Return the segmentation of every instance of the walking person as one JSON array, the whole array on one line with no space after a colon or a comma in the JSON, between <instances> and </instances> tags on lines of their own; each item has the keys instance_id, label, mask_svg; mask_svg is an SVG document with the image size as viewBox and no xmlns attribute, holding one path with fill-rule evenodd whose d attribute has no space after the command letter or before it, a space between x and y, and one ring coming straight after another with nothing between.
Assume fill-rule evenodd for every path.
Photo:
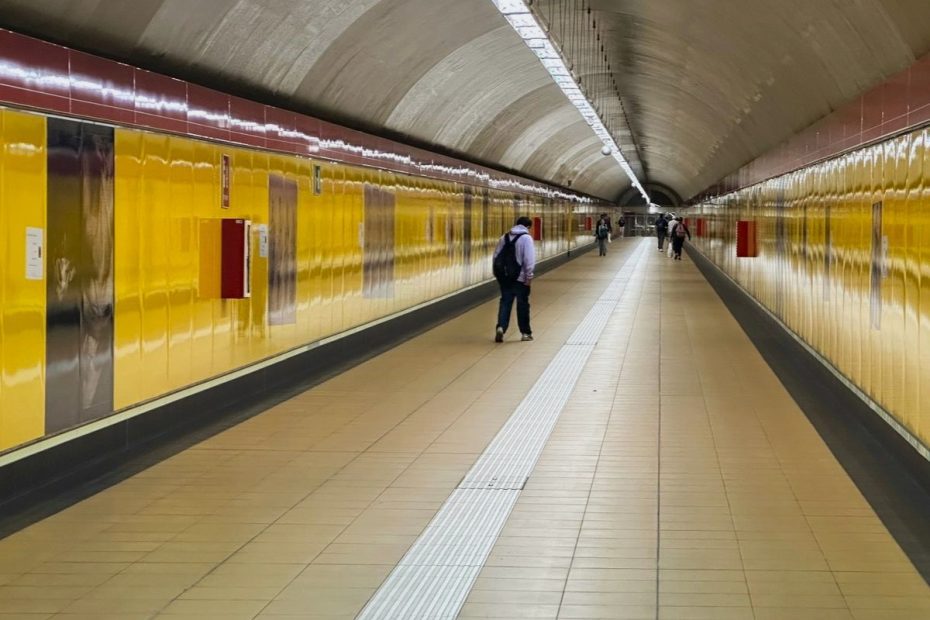
<instances>
[{"instance_id":1,"label":"walking person","mask_svg":"<svg viewBox=\"0 0 930 620\"><path fill-rule=\"evenodd\" d=\"M684 222L682 217L680 216L676 218L677 225L674 228L674 233L672 239L674 258L676 260L681 260L681 254L686 236L689 241L691 238L691 234Z\"/></svg>"},{"instance_id":2,"label":"walking person","mask_svg":"<svg viewBox=\"0 0 930 620\"><path fill-rule=\"evenodd\" d=\"M666 216L668 223L668 234L667 255L670 259L674 257L674 245L673 241L675 237L675 232L678 225L679 224L678 217L673 214L669 214Z\"/></svg>"},{"instance_id":3,"label":"walking person","mask_svg":"<svg viewBox=\"0 0 930 620\"><path fill-rule=\"evenodd\" d=\"M664 214L660 214L655 223L655 228L658 241L658 249L660 252L664 250L664 246L665 240L668 234L668 230L669 226Z\"/></svg>"},{"instance_id":4,"label":"walking person","mask_svg":"<svg viewBox=\"0 0 930 620\"><path fill-rule=\"evenodd\" d=\"M533 341L530 323L530 308L529 299L535 264L535 247L529 230L532 226L532 221L529 217L521 216L509 232L501 236L493 255L493 270L499 284L501 293L498 317L495 333L495 342L503 342L504 335L508 328L513 304L516 300L517 323L521 333L521 341Z\"/></svg>"},{"instance_id":5,"label":"walking person","mask_svg":"<svg viewBox=\"0 0 930 620\"><path fill-rule=\"evenodd\" d=\"M599 251L599 256L606 256L607 252L607 247L610 237L610 224L609 219L606 214L602 214L595 228L595 236L597 240Z\"/></svg>"}]
</instances>

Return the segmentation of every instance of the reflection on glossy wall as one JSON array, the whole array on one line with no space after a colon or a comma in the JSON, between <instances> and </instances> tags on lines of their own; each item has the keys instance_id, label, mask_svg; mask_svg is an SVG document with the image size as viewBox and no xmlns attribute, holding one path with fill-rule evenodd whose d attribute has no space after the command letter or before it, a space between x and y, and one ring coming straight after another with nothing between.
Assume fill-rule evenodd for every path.
<instances>
[{"instance_id":1,"label":"reflection on glossy wall","mask_svg":"<svg viewBox=\"0 0 930 620\"><path fill-rule=\"evenodd\" d=\"M46 284L46 391L45 432L55 432L107 415L113 411L113 259L114 183L113 128L54 118L48 120L47 227L45 237L45 255L48 265Z\"/></svg>"},{"instance_id":2,"label":"reflection on glossy wall","mask_svg":"<svg viewBox=\"0 0 930 620\"><path fill-rule=\"evenodd\" d=\"M27 235L30 230L46 231L46 124L44 118L0 109L0 449L8 448L42 435L45 431L45 364L46 284L43 277L30 273L27 257ZM38 264L40 272L44 270L43 261Z\"/></svg>"},{"instance_id":3,"label":"reflection on glossy wall","mask_svg":"<svg viewBox=\"0 0 930 620\"><path fill-rule=\"evenodd\" d=\"M0 451L175 391L299 346L357 327L491 278L490 254L498 237L521 214L541 219L540 260L555 256L592 241L583 219L601 207L509 192L142 131L57 119L0 108L0 393ZM252 221L251 297L221 299L221 219L246 219ZM48 257L31 280L26 257L29 231L44 235ZM228 208L224 208L223 159L229 160ZM313 184L314 166L322 166L321 187Z\"/></svg>"},{"instance_id":4,"label":"reflection on glossy wall","mask_svg":"<svg viewBox=\"0 0 930 620\"><path fill-rule=\"evenodd\" d=\"M694 240L703 252L926 445L930 442L930 152L930 130L921 130L721 197L691 210L691 219L704 219L704 235ZM735 233L737 220L755 220L760 254L753 258L736 258Z\"/></svg>"}]
</instances>

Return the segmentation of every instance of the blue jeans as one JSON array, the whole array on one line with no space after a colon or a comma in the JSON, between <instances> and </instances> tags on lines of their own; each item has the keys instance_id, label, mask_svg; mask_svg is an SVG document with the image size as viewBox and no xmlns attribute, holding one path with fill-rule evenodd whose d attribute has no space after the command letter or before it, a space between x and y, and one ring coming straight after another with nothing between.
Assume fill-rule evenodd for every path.
<instances>
[{"instance_id":1,"label":"blue jeans","mask_svg":"<svg viewBox=\"0 0 930 620\"><path fill-rule=\"evenodd\" d=\"M521 282L507 283L499 282L501 293L497 326L502 328L505 332L508 328L514 299L517 303L517 321L521 334L531 334L530 319L530 308L529 299L531 288Z\"/></svg>"}]
</instances>

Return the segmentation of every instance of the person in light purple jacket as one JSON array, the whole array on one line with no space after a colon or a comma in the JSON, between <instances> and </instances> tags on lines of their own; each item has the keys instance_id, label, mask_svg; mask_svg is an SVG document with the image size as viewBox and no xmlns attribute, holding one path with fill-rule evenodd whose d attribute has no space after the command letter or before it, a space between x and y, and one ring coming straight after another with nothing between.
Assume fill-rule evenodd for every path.
<instances>
[{"instance_id":1,"label":"person in light purple jacket","mask_svg":"<svg viewBox=\"0 0 930 620\"><path fill-rule=\"evenodd\" d=\"M529 230L532 226L532 220L528 217L520 216L510 231L501 237L494 252L495 263L506 247L512 244L517 269L515 278L497 274L501 295L495 337L495 342L503 342L503 336L508 328L514 299L517 303L517 319L522 341L533 341L530 323L530 308L529 299L535 264L535 246Z\"/></svg>"}]
</instances>

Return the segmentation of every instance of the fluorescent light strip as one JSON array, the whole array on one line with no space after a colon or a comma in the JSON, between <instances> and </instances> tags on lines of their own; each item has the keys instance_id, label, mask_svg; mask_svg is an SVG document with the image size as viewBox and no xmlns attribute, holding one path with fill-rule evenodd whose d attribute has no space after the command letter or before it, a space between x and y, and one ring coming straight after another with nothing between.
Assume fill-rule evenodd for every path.
<instances>
[{"instance_id":1,"label":"fluorescent light strip","mask_svg":"<svg viewBox=\"0 0 930 620\"><path fill-rule=\"evenodd\" d=\"M602 122L597 113L587 100L579 84L574 80L564 60L559 52L526 4L524 0L491 0L497 9L502 13L512 27L539 59L550 75L569 100L579 111L605 147L609 148L611 154L643 197L647 204L651 203L650 198L621 152L620 148Z\"/></svg>"}]
</instances>

